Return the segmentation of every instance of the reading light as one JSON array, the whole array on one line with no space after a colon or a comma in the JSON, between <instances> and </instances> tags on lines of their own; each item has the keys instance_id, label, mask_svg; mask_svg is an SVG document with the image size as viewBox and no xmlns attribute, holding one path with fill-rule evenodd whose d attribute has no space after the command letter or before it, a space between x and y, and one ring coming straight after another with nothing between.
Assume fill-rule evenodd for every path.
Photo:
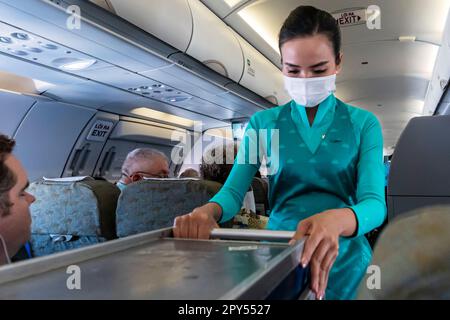
<instances>
[{"instance_id":1,"label":"reading light","mask_svg":"<svg viewBox=\"0 0 450 320\"><path fill-rule=\"evenodd\" d=\"M191 97L187 96L169 96L162 99L168 102L178 103L181 102L186 101L191 99Z\"/></svg>"},{"instance_id":2,"label":"reading light","mask_svg":"<svg viewBox=\"0 0 450 320\"><path fill-rule=\"evenodd\" d=\"M8 37L0 36L0 42L3 43L7 44L11 44L12 42L11 38Z\"/></svg>"},{"instance_id":3,"label":"reading light","mask_svg":"<svg viewBox=\"0 0 450 320\"><path fill-rule=\"evenodd\" d=\"M0 21L0 53L4 53L8 55L18 56L25 60L39 63L40 65L49 66L71 73L87 69L96 64L103 66L108 65L102 61L54 42L32 33L4 23Z\"/></svg>"},{"instance_id":4,"label":"reading light","mask_svg":"<svg viewBox=\"0 0 450 320\"><path fill-rule=\"evenodd\" d=\"M84 70L90 67L98 61L94 59L88 59L66 58L59 58L54 60L53 60L52 64L58 68L63 70L70 71L75 71Z\"/></svg>"},{"instance_id":5,"label":"reading light","mask_svg":"<svg viewBox=\"0 0 450 320\"><path fill-rule=\"evenodd\" d=\"M31 47L26 47L26 50L31 52L34 53L41 53L44 51L40 49L39 48Z\"/></svg>"},{"instance_id":6,"label":"reading light","mask_svg":"<svg viewBox=\"0 0 450 320\"><path fill-rule=\"evenodd\" d=\"M22 50L17 50L9 48L8 47L8 52L10 52L12 54L19 56L24 56L28 55L28 53Z\"/></svg>"},{"instance_id":7,"label":"reading light","mask_svg":"<svg viewBox=\"0 0 450 320\"><path fill-rule=\"evenodd\" d=\"M29 35L25 33L17 32L13 33L12 32L11 36L19 40L26 41L30 39Z\"/></svg>"},{"instance_id":8,"label":"reading light","mask_svg":"<svg viewBox=\"0 0 450 320\"><path fill-rule=\"evenodd\" d=\"M47 43L48 44L43 44L42 47L46 49L52 50L56 50L58 49L58 45L57 47L56 45Z\"/></svg>"}]
</instances>

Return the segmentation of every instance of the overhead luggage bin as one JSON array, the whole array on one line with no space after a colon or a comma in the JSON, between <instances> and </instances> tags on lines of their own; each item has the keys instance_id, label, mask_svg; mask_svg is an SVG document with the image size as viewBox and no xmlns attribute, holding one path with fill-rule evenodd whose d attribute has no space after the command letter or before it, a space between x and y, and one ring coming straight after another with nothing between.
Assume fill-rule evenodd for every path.
<instances>
[{"instance_id":1,"label":"overhead luggage bin","mask_svg":"<svg viewBox=\"0 0 450 320\"><path fill-rule=\"evenodd\" d=\"M192 36L193 24L191 14L191 10L186 0L152 0L151 2L139 0L108 0L106 7L112 12L145 31L166 42L181 51L185 52L188 47Z\"/></svg>"},{"instance_id":2,"label":"overhead luggage bin","mask_svg":"<svg viewBox=\"0 0 450 320\"><path fill-rule=\"evenodd\" d=\"M256 82L245 88L238 84L242 77L245 70L243 48L232 30L203 4L198 1L177 1L169 6L165 1L160 7L157 3L151 7L142 5L142 1L136 0L129 2L116 0L112 1L91 1L126 20L132 23L139 28L177 48L179 52L174 52L166 56L177 65L139 73L145 76L154 79L198 97L232 110L237 110L233 100L239 100L238 106L246 117L262 109L273 107L276 100L271 95L267 97L251 89L259 85ZM277 68L261 54L254 49L253 55L260 63ZM265 82L269 88L269 93L273 91L272 85L274 81L272 74L266 74ZM173 16L180 17L180 21L174 23L167 29L168 20L161 21L162 15L173 21ZM189 40L187 44L180 44L176 37ZM168 7L173 8L174 13L165 13ZM186 21L187 15L191 21L191 26ZM267 67L258 73L266 72ZM78 1L70 0L76 5ZM152 22L147 21L154 17ZM281 74L276 77L280 80ZM192 71L197 77L193 77ZM182 67L191 72L187 72Z\"/></svg>"},{"instance_id":3,"label":"overhead luggage bin","mask_svg":"<svg viewBox=\"0 0 450 320\"><path fill-rule=\"evenodd\" d=\"M235 82L239 82L242 76L244 65L242 50L239 43L229 27L203 4L197 0L188 0L192 12L193 22L193 32L191 41L186 53L200 61L207 66L212 69Z\"/></svg>"},{"instance_id":4,"label":"overhead luggage bin","mask_svg":"<svg viewBox=\"0 0 450 320\"><path fill-rule=\"evenodd\" d=\"M258 94L275 105L281 105L286 103L291 100L284 88L284 84L282 72L266 58L239 35L236 32L232 31L240 43L244 57L244 71L239 82L240 85Z\"/></svg>"},{"instance_id":5,"label":"overhead luggage bin","mask_svg":"<svg viewBox=\"0 0 450 320\"><path fill-rule=\"evenodd\" d=\"M55 1L44 0L40 1L24 0L19 4L11 0L0 0L0 7L5 17L3 23L9 27L7 34L20 32L30 39L30 45L38 47L44 43L48 47L36 58L32 53L20 58L0 47L0 54L18 64L15 69L20 70L19 75L45 81L55 85L44 93L48 97L64 101L72 101L73 95L71 89L61 86L68 83L81 83L75 87L78 97L86 106L95 107L110 104L112 97L119 96L120 101L142 97L150 103L155 102L209 116L217 115L216 120L225 120L250 116L260 110L272 106L268 101L255 101L252 96L243 96L242 92L236 93L224 86L234 81L200 63L182 63L183 59L176 53L189 57L193 61L198 61L164 41L105 9L88 1L74 0ZM82 13L81 20L82 28L74 29L66 27L70 16L66 11L72 5L78 6ZM78 70L63 70L60 62L67 58L96 62L89 67ZM84 98L95 88L108 91L108 95L102 95L103 100L88 98L89 102ZM160 94L158 89L152 89L156 86L164 86L165 95ZM43 78L48 69L50 76ZM33 13L39 12L39 18ZM188 17L192 19L191 10ZM197 110L200 105L203 109Z\"/></svg>"},{"instance_id":6,"label":"overhead luggage bin","mask_svg":"<svg viewBox=\"0 0 450 320\"><path fill-rule=\"evenodd\" d=\"M303 249L304 240L290 246L285 243L275 243L248 241L210 240L211 241L173 239L169 228L111 241L107 243L3 267L0 271L0 299L147 299L170 300L198 299L202 300L225 299L266 299L303 298L306 292L308 270L299 268L299 256ZM68 279L74 271L81 271L80 283L81 290L77 290ZM246 239L255 239L253 235L249 236L243 235Z\"/></svg>"},{"instance_id":7,"label":"overhead luggage bin","mask_svg":"<svg viewBox=\"0 0 450 320\"><path fill-rule=\"evenodd\" d=\"M34 63L48 65L46 58L61 50L59 57L63 58L67 55L77 58L83 59L87 56L100 59L104 66L117 66L135 72L163 67L171 64L164 57L178 50L135 27L123 19L117 18L113 21L108 20L111 14L99 7L86 1L74 0L69 1L29 0L24 0L20 2L8 0L0 0L0 7L2 14L2 22L12 27L29 34L29 40L24 41L31 47L34 40L43 42L44 47L37 47L43 50L40 54L23 56L21 57L31 61L34 56L40 57ZM79 6L82 14L81 28L68 28L69 16L66 12L67 8L73 4ZM78 74L77 70L66 73ZM65 52L72 50L70 54Z\"/></svg>"}]
</instances>

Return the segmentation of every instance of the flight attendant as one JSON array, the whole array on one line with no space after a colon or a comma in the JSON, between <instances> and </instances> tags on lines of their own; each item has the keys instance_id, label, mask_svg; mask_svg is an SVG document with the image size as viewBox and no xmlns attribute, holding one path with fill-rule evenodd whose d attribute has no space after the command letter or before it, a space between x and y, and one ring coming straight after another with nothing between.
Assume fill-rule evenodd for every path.
<instances>
[{"instance_id":1,"label":"flight attendant","mask_svg":"<svg viewBox=\"0 0 450 320\"><path fill-rule=\"evenodd\" d=\"M269 177L269 198L271 213L267 229L296 231L292 241L308 236L303 253L299 260L302 265L311 267L311 288L318 299L351 299L355 297L357 288L364 275L371 260L372 251L364 235L382 224L386 215L384 192L383 139L380 123L372 113L346 104L334 96L336 76L342 69L341 32L335 19L328 13L310 6L300 6L292 12L284 23L279 35L279 42L286 88L293 100L285 105L256 113L250 120L237 157L243 159L251 139L249 130L279 130L278 170ZM186 215L176 218L174 232L175 237L208 239L211 229L218 227L217 223L230 220L239 211L245 194L260 165L259 161L255 164L236 161L224 187L207 204Z\"/></svg>"}]
</instances>

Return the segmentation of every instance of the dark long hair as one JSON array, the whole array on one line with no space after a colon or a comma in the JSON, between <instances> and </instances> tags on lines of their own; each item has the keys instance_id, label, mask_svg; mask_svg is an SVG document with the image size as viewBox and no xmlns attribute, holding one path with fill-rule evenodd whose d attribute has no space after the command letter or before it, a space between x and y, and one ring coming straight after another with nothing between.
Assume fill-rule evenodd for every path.
<instances>
[{"instance_id":1,"label":"dark long hair","mask_svg":"<svg viewBox=\"0 0 450 320\"><path fill-rule=\"evenodd\" d=\"M293 10L285 21L279 33L279 47L281 53L281 47L287 42L296 38L312 36L318 34L322 34L326 36L332 44L336 60L336 64L340 64L340 57L342 42L342 37L340 28L335 18L329 13L311 6L300 6Z\"/></svg>"},{"instance_id":2,"label":"dark long hair","mask_svg":"<svg viewBox=\"0 0 450 320\"><path fill-rule=\"evenodd\" d=\"M220 147L222 150L222 159L221 163L206 163L203 157L203 162L200 166L200 174L203 179L218 182L224 185L233 167L233 163L227 163L227 154L228 150L232 149L234 153L233 154L233 159L236 155L238 150L237 142L232 142L234 143L229 143L222 146L218 146L215 148L210 150L210 154L212 157L216 157L216 151L219 151Z\"/></svg>"}]
</instances>

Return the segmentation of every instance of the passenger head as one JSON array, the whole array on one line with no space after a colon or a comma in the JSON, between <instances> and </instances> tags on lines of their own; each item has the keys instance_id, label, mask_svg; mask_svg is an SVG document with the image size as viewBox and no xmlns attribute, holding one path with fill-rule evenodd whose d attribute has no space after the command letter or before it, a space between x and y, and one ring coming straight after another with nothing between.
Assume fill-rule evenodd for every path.
<instances>
[{"instance_id":1,"label":"passenger head","mask_svg":"<svg viewBox=\"0 0 450 320\"><path fill-rule=\"evenodd\" d=\"M179 177L182 178L199 178L200 176L199 172L196 170L192 168L189 168L182 172Z\"/></svg>"},{"instance_id":2,"label":"passenger head","mask_svg":"<svg viewBox=\"0 0 450 320\"><path fill-rule=\"evenodd\" d=\"M0 235L3 241L0 241L0 246L5 246L0 252L0 264L7 262L10 257L14 256L25 243L29 240L30 236L31 219L29 207L36 199L26 191L29 183L26 172L17 158L12 153L15 142L4 135L0 135Z\"/></svg>"},{"instance_id":3,"label":"passenger head","mask_svg":"<svg viewBox=\"0 0 450 320\"><path fill-rule=\"evenodd\" d=\"M305 78L322 77L334 75L340 72L342 59L341 46L341 32L338 23L331 14L311 6L300 6L290 13L285 21L279 33L279 46L282 58L283 74L288 77L295 78Z\"/></svg>"},{"instance_id":4,"label":"passenger head","mask_svg":"<svg viewBox=\"0 0 450 320\"><path fill-rule=\"evenodd\" d=\"M236 143L229 143L229 144L206 151L201 165L200 166L200 174L203 179L218 182L224 184L228 177L230 173L234 163L234 159L237 152L238 147Z\"/></svg>"},{"instance_id":5,"label":"passenger head","mask_svg":"<svg viewBox=\"0 0 450 320\"><path fill-rule=\"evenodd\" d=\"M122 176L120 182L125 185L127 185L133 182L139 181L145 178L167 178L169 174L169 163L167 157L162 152L148 148L140 148L132 151L128 154L122 168Z\"/></svg>"}]
</instances>

